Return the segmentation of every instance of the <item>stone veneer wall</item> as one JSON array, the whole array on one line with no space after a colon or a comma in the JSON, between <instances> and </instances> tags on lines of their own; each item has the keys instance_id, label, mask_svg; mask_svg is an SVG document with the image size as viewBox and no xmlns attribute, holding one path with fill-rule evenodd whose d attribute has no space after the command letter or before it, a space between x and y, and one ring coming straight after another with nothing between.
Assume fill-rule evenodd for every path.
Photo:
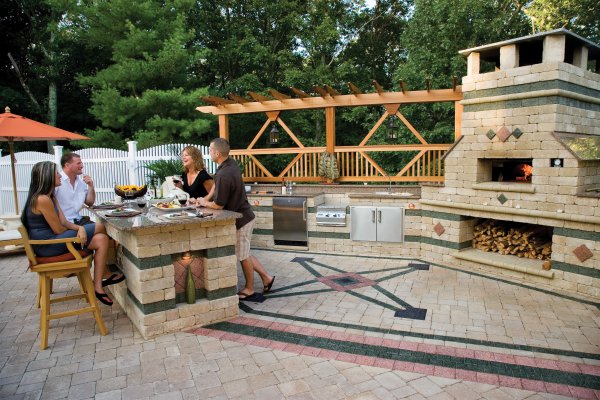
<instances>
[{"instance_id":1,"label":"stone veneer wall","mask_svg":"<svg viewBox=\"0 0 600 400\"><path fill-rule=\"evenodd\" d=\"M147 338L166 333L225 320L238 315L237 278L235 247L235 226L229 221L207 221L199 225L176 225L148 228L127 235L107 225L109 235L123 245L121 257L121 267L124 274L128 277L127 281L110 287L111 292L122 306L143 337ZM204 269L203 273L206 297L198 300L193 304L181 303L176 305L175 282L173 257L177 257L188 250L202 254Z\"/></svg>"},{"instance_id":2,"label":"stone veneer wall","mask_svg":"<svg viewBox=\"0 0 600 400\"><path fill-rule=\"evenodd\" d=\"M552 132L567 132L600 135L600 76L566 63L556 62L526 66L463 77L464 108L461 140L445 159L445 185L441 187L423 187L421 204L424 210L451 212L467 217L489 218L550 226L554 227L552 260L554 273L553 279L527 275L514 271L502 271L467 261L458 261L443 247L422 245L423 256L472 268L480 268L493 273L502 273L569 291L600 297L600 198L578 196L588 185L600 184L600 163L596 161L580 161L553 136ZM531 185L491 182L485 159L514 158L533 159L534 171ZM460 243L469 238L464 236L466 229L461 236L447 230L441 237L452 242ZM587 248L592 257L582 260L572 252L581 246ZM550 168L550 158L564 158L564 168ZM504 143L496 134L504 127L512 133ZM431 225L423 227L427 231L431 231L436 221L431 221Z\"/></svg>"}]
</instances>

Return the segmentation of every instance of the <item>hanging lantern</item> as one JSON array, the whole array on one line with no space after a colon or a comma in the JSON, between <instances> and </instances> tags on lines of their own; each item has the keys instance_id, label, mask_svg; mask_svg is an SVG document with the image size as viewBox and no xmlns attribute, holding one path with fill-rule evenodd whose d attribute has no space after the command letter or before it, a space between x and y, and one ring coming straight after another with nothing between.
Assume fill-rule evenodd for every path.
<instances>
[{"instance_id":1,"label":"hanging lantern","mask_svg":"<svg viewBox=\"0 0 600 400\"><path fill-rule=\"evenodd\" d=\"M279 143L279 131L276 125L277 124L273 124L271 129L270 132L270 143L271 145L275 145Z\"/></svg>"},{"instance_id":2,"label":"hanging lantern","mask_svg":"<svg viewBox=\"0 0 600 400\"><path fill-rule=\"evenodd\" d=\"M398 126L396 122L396 118L398 118L394 115L390 117L388 124L388 139L391 141L396 141L398 137Z\"/></svg>"}]
</instances>

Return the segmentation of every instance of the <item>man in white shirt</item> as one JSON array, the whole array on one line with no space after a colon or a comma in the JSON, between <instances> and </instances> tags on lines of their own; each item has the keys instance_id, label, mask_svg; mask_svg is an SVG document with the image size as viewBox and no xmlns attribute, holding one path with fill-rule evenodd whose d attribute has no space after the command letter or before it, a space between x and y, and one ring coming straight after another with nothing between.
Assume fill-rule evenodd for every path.
<instances>
[{"instance_id":1,"label":"man in white shirt","mask_svg":"<svg viewBox=\"0 0 600 400\"><path fill-rule=\"evenodd\" d=\"M75 153L66 153L61 158L61 167L62 165L61 178L62 184L55 189L55 194L66 219L76 224L81 225L89 222L89 217L82 217L79 212L83 206L84 203L89 206L93 206L95 199L95 191L92 178L88 175L83 175L83 163L79 155Z\"/></svg>"}]
</instances>

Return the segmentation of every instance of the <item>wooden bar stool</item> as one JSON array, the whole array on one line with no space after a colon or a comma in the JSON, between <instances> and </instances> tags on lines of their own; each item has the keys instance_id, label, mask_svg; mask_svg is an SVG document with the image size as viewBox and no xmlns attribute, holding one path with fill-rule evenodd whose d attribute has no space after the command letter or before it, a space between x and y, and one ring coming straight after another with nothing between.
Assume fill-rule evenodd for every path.
<instances>
[{"instance_id":1,"label":"wooden bar stool","mask_svg":"<svg viewBox=\"0 0 600 400\"><path fill-rule=\"evenodd\" d=\"M107 330L102 319L99 307L97 303L90 271L93 255L84 250L76 250L73 243L80 243L80 239L76 237L70 238L46 240L30 240L27 231L23 225L18 228L21 234L22 242L30 264L30 270L38 274L39 281L37 305L41 309L40 318L41 341L39 346L42 350L47 348L48 340L49 320L57 319L90 312L94 315L101 334L106 336ZM53 278L77 277L81 292L77 294L68 295L60 297L51 298ZM61 255L50 257L39 257L35 255L32 245L47 245L65 243L69 252ZM51 313L50 307L52 303L78 299L85 298L87 304L82 308L63 312Z\"/></svg>"}]
</instances>

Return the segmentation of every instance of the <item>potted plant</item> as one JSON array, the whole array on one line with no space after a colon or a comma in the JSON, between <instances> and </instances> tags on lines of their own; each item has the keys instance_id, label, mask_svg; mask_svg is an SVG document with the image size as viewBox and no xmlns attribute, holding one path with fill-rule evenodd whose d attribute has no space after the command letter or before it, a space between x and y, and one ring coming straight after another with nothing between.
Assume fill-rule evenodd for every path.
<instances>
[{"instance_id":1,"label":"potted plant","mask_svg":"<svg viewBox=\"0 0 600 400\"><path fill-rule=\"evenodd\" d=\"M340 176L336 158L334 154L324 151L321 155L319 160L318 171L318 176L325 178L327 183L331 183Z\"/></svg>"},{"instance_id":2,"label":"potted plant","mask_svg":"<svg viewBox=\"0 0 600 400\"><path fill-rule=\"evenodd\" d=\"M165 181L168 176L181 175L183 171L183 165L181 159L177 156L178 152L176 147L174 146L169 148L169 152L172 154L172 158L168 159L162 159L148 162L143 165L143 168L145 168L149 171L146 175L150 182L153 188L160 187ZM158 197L158 194L154 195Z\"/></svg>"}]
</instances>

